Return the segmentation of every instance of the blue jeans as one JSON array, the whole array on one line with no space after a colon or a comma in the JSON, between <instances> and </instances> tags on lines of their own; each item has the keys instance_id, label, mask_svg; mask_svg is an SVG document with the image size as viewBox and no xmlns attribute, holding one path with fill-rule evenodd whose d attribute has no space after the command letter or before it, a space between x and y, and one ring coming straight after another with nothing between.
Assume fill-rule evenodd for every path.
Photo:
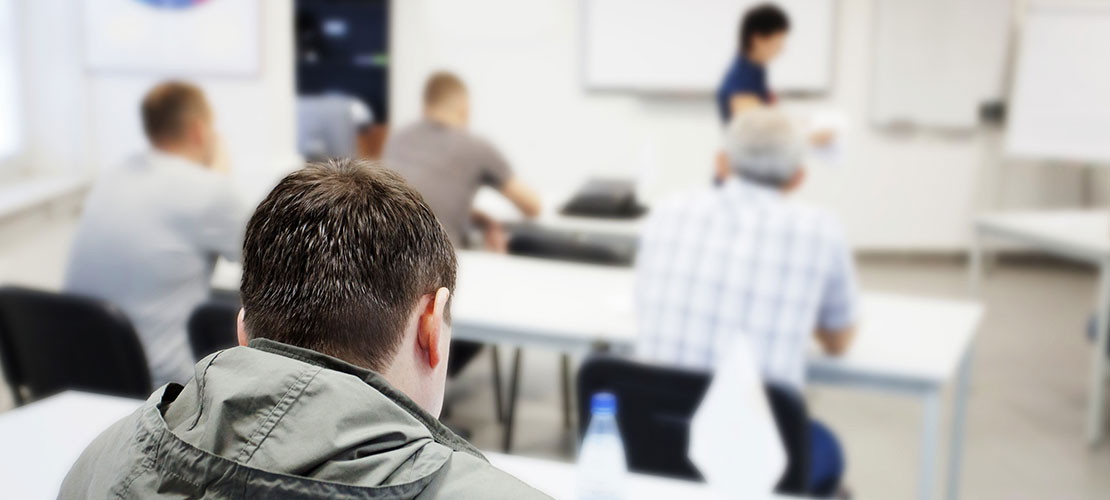
<instances>
[{"instance_id":1,"label":"blue jeans","mask_svg":"<svg viewBox=\"0 0 1110 500\"><path fill-rule=\"evenodd\" d=\"M810 462L810 492L815 495L824 497L834 495L839 488L845 467L845 462L842 448L834 434L823 424L815 420L810 420L811 453Z\"/></svg>"}]
</instances>

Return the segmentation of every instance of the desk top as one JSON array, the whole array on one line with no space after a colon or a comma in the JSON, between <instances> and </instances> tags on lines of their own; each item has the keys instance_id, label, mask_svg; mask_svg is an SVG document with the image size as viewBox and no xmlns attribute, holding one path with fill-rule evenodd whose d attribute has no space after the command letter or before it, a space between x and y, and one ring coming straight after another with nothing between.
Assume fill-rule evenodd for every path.
<instances>
[{"instance_id":1,"label":"desk top","mask_svg":"<svg viewBox=\"0 0 1110 500\"><path fill-rule=\"evenodd\" d=\"M511 474L557 500L572 500L576 498L576 481L577 469L575 465L556 461L495 453L485 453L490 462L497 467ZM642 499L688 499L692 500L717 498L706 484L630 473L627 484L627 498ZM788 497L767 495L766 500L780 499L784 500Z\"/></svg>"},{"instance_id":2,"label":"desk top","mask_svg":"<svg viewBox=\"0 0 1110 500\"><path fill-rule=\"evenodd\" d=\"M624 238L638 239L645 215L635 219L613 219L563 215L561 211L562 205L573 196L573 192L552 191L541 194L542 211L538 218L528 220L507 200L493 189L482 189L476 195L474 206L508 227L523 225L534 225L547 230L565 232Z\"/></svg>"},{"instance_id":3,"label":"desk top","mask_svg":"<svg viewBox=\"0 0 1110 500\"><path fill-rule=\"evenodd\" d=\"M140 400L70 391L0 414L0 490L5 498L33 500L56 499L62 481L72 465L92 440L113 423L134 411L142 404Z\"/></svg>"},{"instance_id":4,"label":"desk top","mask_svg":"<svg viewBox=\"0 0 1110 500\"><path fill-rule=\"evenodd\" d=\"M635 273L632 269L553 261L544 259L460 251L457 291L452 308L455 337L490 342L505 342L544 346L566 350L589 349L593 343L602 342L628 353L634 348L637 332L634 308ZM814 351L810 363L811 376L825 379L846 375L884 378L901 382L935 384L944 382L954 374L976 331L983 309L977 303L866 292L863 298L860 326L854 344L845 356L834 359Z\"/></svg>"},{"instance_id":5,"label":"desk top","mask_svg":"<svg viewBox=\"0 0 1110 500\"><path fill-rule=\"evenodd\" d=\"M976 226L979 231L996 236L1006 237L1034 247L1038 249L1090 260L1098 260L1110 257L1110 212L1103 210L1051 210L984 214L976 217Z\"/></svg>"},{"instance_id":6,"label":"desk top","mask_svg":"<svg viewBox=\"0 0 1110 500\"><path fill-rule=\"evenodd\" d=\"M601 342L620 352L632 352L637 335L634 301L635 274L633 269L476 252L459 251L459 273L452 307L453 337L491 343L509 343L567 351L587 351ZM854 344L846 355L833 359L814 350L810 363L811 378L829 381L857 377L912 384L942 384L954 375L974 336L983 310L978 303L866 292L863 297L861 321ZM221 263L212 283L218 288L236 290L239 283L239 266Z\"/></svg>"}]
</instances>

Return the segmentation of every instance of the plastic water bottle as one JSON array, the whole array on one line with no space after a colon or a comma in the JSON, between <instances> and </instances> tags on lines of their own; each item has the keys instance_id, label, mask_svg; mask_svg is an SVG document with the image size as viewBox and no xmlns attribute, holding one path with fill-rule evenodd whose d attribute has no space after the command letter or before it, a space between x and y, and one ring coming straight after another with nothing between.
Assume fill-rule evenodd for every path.
<instances>
[{"instance_id":1,"label":"plastic water bottle","mask_svg":"<svg viewBox=\"0 0 1110 500\"><path fill-rule=\"evenodd\" d=\"M623 444L616 420L617 403L613 393L603 392L594 395L591 400L591 419L579 455L578 500L620 500L624 498L627 469Z\"/></svg>"}]
</instances>

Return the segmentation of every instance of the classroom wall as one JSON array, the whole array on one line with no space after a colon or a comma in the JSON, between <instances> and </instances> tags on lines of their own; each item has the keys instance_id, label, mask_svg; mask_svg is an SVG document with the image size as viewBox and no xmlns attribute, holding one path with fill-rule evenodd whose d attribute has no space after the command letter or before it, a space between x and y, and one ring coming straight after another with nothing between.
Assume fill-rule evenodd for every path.
<instances>
[{"instance_id":1,"label":"classroom wall","mask_svg":"<svg viewBox=\"0 0 1110 500\"><path fill-rule=\"evenodd\" d=\"M591 92L583 88L580 67L581 2L558 0L408 0L393 3L391 99L395 127L419 117L421 85L428 72L441 67L459 72L470 84L473 102L473 129L493 139L505 152L524 179L538 186L567 188L587 174L629 174L654 165L656 193L706 183L718 142L719 126L710 97L670 97ZM1001 129L988 127L961 134L934 130L880 130L868 123L874 11L873 0L839 0L835 76L832 92L817 98L785 100L784 105L800 116L823 108L844 111L852 120L845 136L843 162L839 166L814 165L800 197L829 207L839 214L856 245L863 250L957 251L966 248L973 214L990 207L1021 208L1076 205L1082 194L1080 170L1066 165L1003 162L1000 153Z\"/></svg>"},{"instance_id":2,"label":"classroom wall","mask_svg":"<svg viewBox=\"0 0 1110 500\"><path fill-rule=\"evenodd\" d=\"M295 166L295 94L293 68L293 0L265 0L260 2L263 43L261 71L256 76L236 77L98 72L85 71L80 48L80 14L71 0L37 0L21 3L26 43L23 51L27 62L29 161L37 172L46 172L95 174L146 148L138 113L140 98L155 82L172 77L179 77L197 83L206 91L215 111L217 127L225 141L237 181L253 195L255 180L272 178L278 172Z\"/></svg>"}]
</instances>

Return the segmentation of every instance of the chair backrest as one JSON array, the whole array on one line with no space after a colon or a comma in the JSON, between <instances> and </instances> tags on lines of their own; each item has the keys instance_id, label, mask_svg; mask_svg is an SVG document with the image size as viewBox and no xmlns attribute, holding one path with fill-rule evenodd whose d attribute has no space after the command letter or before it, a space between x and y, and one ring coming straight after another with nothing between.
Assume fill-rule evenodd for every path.
<instances>
[{"instance_id":1,"label":"chair backrest","mask_svg":"<svg viewBox=\"0 0 1110 500\"><path fill-rule=\"evenodd\" d=\"M40 291L17 287L2 287L0 291L0 362L18 404L24 403L24 390L30 400L38 399L63 390L74 389L117 395L146 398L152 390L149 368L138 336L130 322L120 310L100 300L80 296Z\"/></svg>"},{"instance_id":2,"label":"chair backrest","mask_svg":"<svg viewBox=\"0 0 1110 500\"><path fill-rule=\"evenodd\" d=\"M198 361L211 353L237 345L237 318L240 307L236 302L225 300L213 300L204 303L197 307L189 318L187 328L190 346L194 357Z\"/></svg>"},{"instance_id":3,"label":"chair backrest","mask_svg":"<svg viewBox=\"0 0 1110 500\"><path fill-rule=\"evenodd\" d=\"M652 365L612 356L592 356L583 363L578 375L578 398L580 439L588 426L590 397L597 392L608 391L616 395L620 407L617 415L630 471L701 481L701 475L687 457L690 421L708 389L711 378L710 372ZM787 453L787 468L776 489L781 493L802 494L808 493L809 451L809 423L803 399L788 389L767 385L768 400Z\"/></svg>"}]
</instances>

